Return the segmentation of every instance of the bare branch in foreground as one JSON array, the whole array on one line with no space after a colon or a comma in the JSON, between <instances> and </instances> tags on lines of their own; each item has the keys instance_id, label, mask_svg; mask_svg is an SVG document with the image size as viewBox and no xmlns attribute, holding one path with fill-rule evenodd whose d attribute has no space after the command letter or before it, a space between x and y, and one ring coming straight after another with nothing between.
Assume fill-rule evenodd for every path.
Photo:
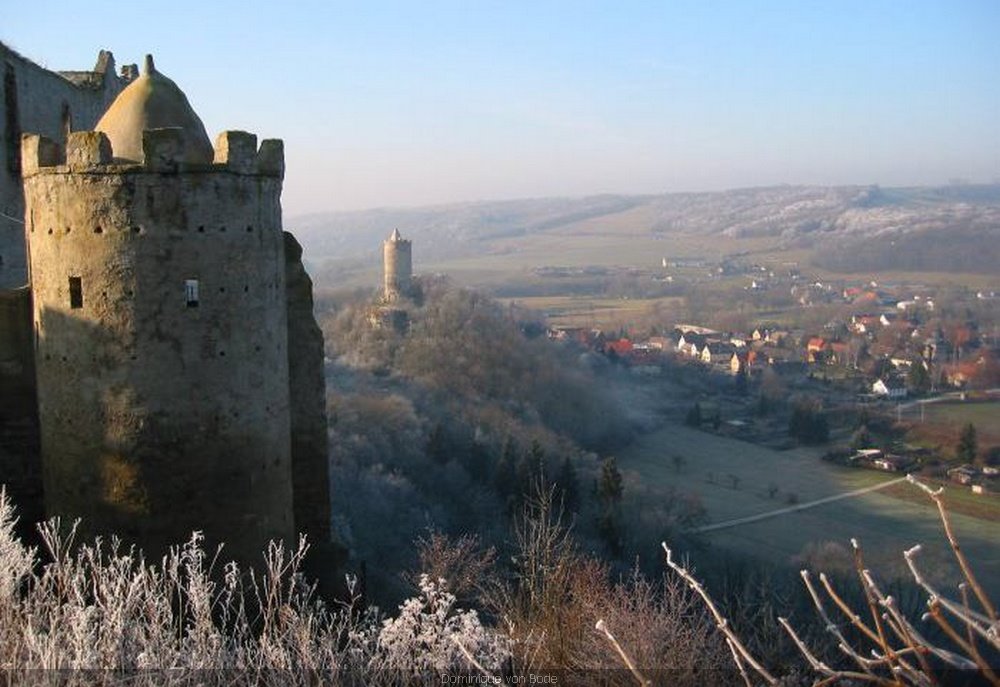
<instances>
[{"instance_id":1,"label":"bare branch in foreground","mask_svg":"<svg viewBox=\"0 0 1000 687\"><path fill-rule=\"evenodd\" d=\"M730 644L730 649L741 656L770 685L777 685L778 681L753 657L734 632L729 627L726 619L721 614L710 597L699 582L682 566L673 561L671 549L663 541L662 546L666 554L666 561L669 567L679 574L692 590L696 592L702 599L715 619L718 627L723 633Z\"/></svg>"},{"instance_id":2,"label":"bare branch in foreground","mask_svg":"<svg viewBox=\"0 0 1000 687\"><path fill-rule=\"evenodd\" d=\"M640 673L633 662L607 627L606 622L600 618L596 624L595 629L603 633L614 647L636 679L642 687L651 687L652 683Z\"/></svg>"}]
</instances>

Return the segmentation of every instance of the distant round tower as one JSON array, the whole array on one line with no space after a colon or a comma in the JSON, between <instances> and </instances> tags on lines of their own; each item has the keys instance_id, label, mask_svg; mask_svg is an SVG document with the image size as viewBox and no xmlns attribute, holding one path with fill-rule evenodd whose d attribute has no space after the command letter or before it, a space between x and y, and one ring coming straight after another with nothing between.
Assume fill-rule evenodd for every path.
<instances>
[{"instance_id":1,"label":"distant round tower","mask_svg":"<svg viewBox=\"0 0 1000 687\"><path fill-rule=\"evenodd\" d=\"M213 149L201 122L178 87L155 69L149 56L143 74L121 93L92 132L71 133L64 150L41 136L24 136L22 148L30 277L32 287L45 497L47 514L82 518L88 532L116 532L154 552L187 539L192 530L204 530L210 543L226 541L226 556L256 562L267 539L293 537L284 251L279 200L284 168L282 141L265 139L258 150L256 136L235 130L220 134Z\"/></svg>"},{"instance_id":2,"label":"distant round tower","mask_svg":"<svg viewBox=\"0 0 1000 687\"><path fill-rule=\"evenodd\" d=\"M397 228L383 244L384 272L384 299L390 302L409 295L411 291L412 267L412 245L410 240L403 239Z\"/></svg>"}]
</instances>

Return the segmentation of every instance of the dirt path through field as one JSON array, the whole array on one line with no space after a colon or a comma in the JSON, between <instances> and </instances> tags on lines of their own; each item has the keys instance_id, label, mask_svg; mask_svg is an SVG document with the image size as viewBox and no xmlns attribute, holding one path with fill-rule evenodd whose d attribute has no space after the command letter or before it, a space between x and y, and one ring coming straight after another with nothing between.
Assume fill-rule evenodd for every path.
<instances>
[{"instance_id":1,"label":"dirt path through field","mask_svg":"<svg viewBox=\"0 0 1000 687\"><path fill-rule=\"evenodd\" d=\"M794 512L806 510L814 507L886 488L886 487L906 481L906 477L902 477L871 486L865 487L799 504L759 514L707 525L695 529L694 532L701 533L734 527L740 525L754 522Z\"/></svg>"}]
</instances>

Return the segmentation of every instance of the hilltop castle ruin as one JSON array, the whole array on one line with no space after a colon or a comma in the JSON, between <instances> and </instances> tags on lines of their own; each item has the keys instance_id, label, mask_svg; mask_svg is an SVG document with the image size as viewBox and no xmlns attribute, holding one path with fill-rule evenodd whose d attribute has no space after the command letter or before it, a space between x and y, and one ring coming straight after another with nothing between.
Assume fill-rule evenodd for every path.
<instances>
[{"instance_id":1,"label":"hilltop castle ruin","mask_svg":"<svg viewBox=\"0 0 1000 687\"><path fill-rule=\"evenodd\" d=\"M329 496L322 336L312 314L311 282L301 265L301 248L282 227L280 197L284 168L282 143L239 131L223 131L213 145L182 91L147 58L142 75L133 74L92 130L67 130L57 139L37 133L24 134L18 171L23 180L29 288L6 292L5 326L13 333L0 337L0 360L21 361L20 384L30 382L23 370L34 368L45 514L82 517L88 532L117 533L155 553L186 539L192 530L203 530L212 542L226 541L228 555L244 561L257 560L268 538L290 540L303 531L318 545L330 540ZM0 483L13 462L0 443Z\"/></svg>"}]
</instances>

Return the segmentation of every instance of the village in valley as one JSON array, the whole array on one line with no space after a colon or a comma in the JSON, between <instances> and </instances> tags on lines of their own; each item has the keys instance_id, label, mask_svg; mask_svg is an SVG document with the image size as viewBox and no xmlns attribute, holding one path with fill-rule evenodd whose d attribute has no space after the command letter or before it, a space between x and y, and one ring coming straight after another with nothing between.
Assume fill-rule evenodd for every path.
<instances>
[{"instance_id":1,"label":"village in valley","mask_svg":"<svg viewBox=\"0 0 1000 687\"><path fill-rule=\"evenodd\" d=\"M991 440L1000 397L1000 364L994 291L965 289L943 295L941 287L844 279L809 279L793 268L779 277L772 268L755 264L741 268L728 261L712 266L663 260L663 267L697 268L703 281L729 277L744 281L742 302L753 304L754 299L779 290L791 297L787 305L758 318L744 317L750 326L726 331L706 320L611 328L557 322L547 330L550 339L604 356L639 377L654 380L666 376L683 383L691 392L689 403L678 410L687 426L779 449L807 443L829 448L823 457L844 465L900 473L922 471L923 475L964 485L977 495L1000 491L1000 454L981 442L977 455L976 438ZM831 315L827 321L815 325L816 318L801 315L818 312ZM658 279L674 284L673 275Z\"/></svg>"}]
</instances>

